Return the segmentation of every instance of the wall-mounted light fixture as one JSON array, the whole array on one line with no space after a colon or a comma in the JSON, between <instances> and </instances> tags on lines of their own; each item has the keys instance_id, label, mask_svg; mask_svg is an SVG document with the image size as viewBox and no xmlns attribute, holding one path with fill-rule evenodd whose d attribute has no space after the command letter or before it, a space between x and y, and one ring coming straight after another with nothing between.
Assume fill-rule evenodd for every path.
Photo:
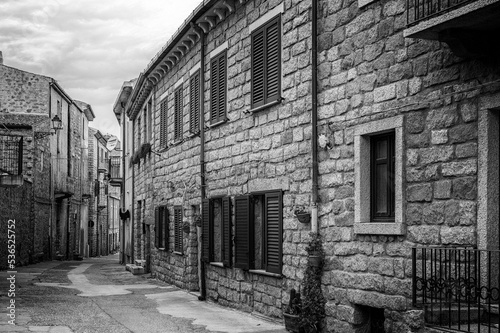
<instances>
[{"instance_id":1,"label":"wall-mounted light fixture","mask_svg":"<svg viewBox=\"0 0 500 333\"><path fill-rule=\"evenodd\" d=\"M63 129L63 125L62 121L57 114L51 119L52 126L51 130L48 132L44 132L38 131L34 133L35 139L40 139L45 137L49 135L53 135L57 133L59 130Z\"/></svg>"}]
</instances>

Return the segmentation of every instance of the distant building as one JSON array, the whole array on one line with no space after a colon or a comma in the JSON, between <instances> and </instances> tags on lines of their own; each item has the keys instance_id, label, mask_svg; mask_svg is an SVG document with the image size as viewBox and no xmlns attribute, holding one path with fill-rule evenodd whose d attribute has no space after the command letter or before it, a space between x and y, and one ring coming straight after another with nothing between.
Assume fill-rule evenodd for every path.
<instances>
[{"instance_id":1,"label":"distant building","mask_svg":"<svg viewBox=\"0 0 500 333\"><path fill-rule=\"evenodd\" d=\"M86 222L88 188L87 175L85 171L87 160L85 149L88 138L88 122L95 119L91 107L87 104L73 100L53 78L27 72L0 64L0 157L0 216L5 219L16 219L16 260L18 264L25 264L44 259L72 259L76 256L85 255L85 231L82 227ZM6 248L0 250L2 258L6 257ZM2 259L0 267L4 267L7 261Z\"/></svg>"}]
</instances>

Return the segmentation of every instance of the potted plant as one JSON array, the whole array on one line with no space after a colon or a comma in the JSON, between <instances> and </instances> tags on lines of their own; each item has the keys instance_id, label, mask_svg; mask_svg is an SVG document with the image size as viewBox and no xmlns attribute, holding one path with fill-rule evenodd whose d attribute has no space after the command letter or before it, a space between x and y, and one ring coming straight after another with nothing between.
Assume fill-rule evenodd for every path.
<instances>
[{"instance_id":1,"label":"potted plant","mask_svg":"<svg viewBox=\"0 0 500 333\"><path fill-rule=\"evenodd\" d=\"M311 214L302 209L298 209L294 211L295 215L299 221L299 222L304 223L309 223L311 219Z\"/></svg>"},{"instance_id":2,"label":"potted plant","mask_svg":"<svg viewBox=\"0 0 500 333\"><path fill-rule=\"evenodd\" d=\"M151 153L151 144L149 143L145 143L141 146L140 151L140 158L144 158L145 157L149 154Z\"/></svg>"},{"instance_id":3,"label":"potted plant","mask_svg":"<svg viewBox=\"0 0 500 333\"><path fill-rule=\"evenodd\" d=\"M289 303L286 308L284 312L285 327L288 331L298 333L304 332L300 325L300 319L301 303L300 292L296 292L296 290L292 288L290 291L290 296Z\"/></svg>"},{"instance_id":4,"label":"potted plant","mask_svg":"<svg viewBox=\"0 0 500 333\"><path fill-rule=\"evenodd\" d=\"M322 245L321 235L315 233L311 233L311 238L306 249L310 257L304 276L302 283L302 305L300 315L300 326L303 327L306 333L314 333L319 331L319 326L325 315L325 307L326 301L322 293L321 284L321 277L323 269L324 259L325 254Z\"/></svg>"},{"instance_id":5,"label":"potted plant","mask_svg":"<svg viewBox=\"0 0 500 333\"><path fill-rule=\"evenodd\" d=\"M185 233L189 233L190 231L190 226L189 222L184 222L182 228L184 232Z\"/></svg>"}]
</instances>

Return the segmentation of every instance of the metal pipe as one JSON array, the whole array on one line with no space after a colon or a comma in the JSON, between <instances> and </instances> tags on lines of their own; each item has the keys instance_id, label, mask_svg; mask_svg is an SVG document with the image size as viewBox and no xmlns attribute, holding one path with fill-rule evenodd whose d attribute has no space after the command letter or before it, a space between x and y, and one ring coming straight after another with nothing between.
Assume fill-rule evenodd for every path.
<instances>
[{"instance_id":1,"label":"metal pipe","mask_svg":"<svg viewBox=\"0 0 500 333\"><path fill-rule=\"evenodd\" d=\"M200 172L201 194L201 198L202 200L206 198L205 169L205 127L204 129L205 121L204 114L205 116L205 87L204 83L205 71L205 33L200 33L200 52L201 56L200 65L200 118ZM206 300L206 295L205 264L201 255L198 257L200 267L199 274L201 289L199 300L202 301ZM202 248L202 242L198 241L198 247ZM208 237L208 235L203 235L202 233L201 237ZM197 228L198 232L202 230L202 228Z\"/></svg>"},{"instance_id":2,"label":"metal pipe","mask_svg":"<svg viewBox=\"0 0 500 333\"><path fill-rule=\"evenodd\" d=\"M312 147L312 197L311 232L317 233L318 231L318 187L318 163L317 140L318 140L317 129L318 100L317 91L317 70L318 66L317 61L317 0L312 0L312 113L311 117L312 129L312 141L311 139Z\"/></svg>"}]
</instances>

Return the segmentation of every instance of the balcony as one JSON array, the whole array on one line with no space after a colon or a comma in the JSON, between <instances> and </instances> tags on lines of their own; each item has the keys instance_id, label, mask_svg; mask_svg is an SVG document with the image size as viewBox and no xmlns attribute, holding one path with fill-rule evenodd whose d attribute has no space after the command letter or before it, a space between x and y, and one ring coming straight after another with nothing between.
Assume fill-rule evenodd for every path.
<instances>
[{"instance_id":1,"label":"balcony","mask_svg":"<svg viewBox=\"0 0 500 333\"><path fill-rule=\"evenodd\" d=\"M111 186L121 186L123 180L122 179L121 158L121 156L111 156L109 159L109 168L108 166L109 174L109 182Z\"/></svg>"},{"instance_id":2,"label":"balcony","mask_svg":"<svg viewBox=\"0 0 500 333\"><path fill-rule=\"evenodd\" d=\"M412 286L413 306L424 308L426 325L442 330L457 332L499 332L499 326L500 276L499 272L500 260L500 250L479 250L471 248L414 248L412 255L412 266L413 282Z\"/></svg>"},{"instance_id":3,"label":"balcony","mask_svg":"<svg viewBox=\"0 0 500 333\"><path fill-rule=\"evenodd\" d=\"M500 54L500 47L497 40L500 29L500 0L407 0L407 28L404 33L405 37L432 40L436 40L447 43L455 54L462 57L475 57L494 56Z\"/></svg>"},{"instance_id":4,"label":"balcony","mask_svg":"<svg viewBox=\"0 0 500 333\"><path fill-rule=\"evenodd\" d=\"M74 178L65 176L60 176L62 177L55 177L54 180L54 196L56 200L60 200L63 199L68 198L74 195L75 191L75 182Z\"/></svg>"}]
</instances>

